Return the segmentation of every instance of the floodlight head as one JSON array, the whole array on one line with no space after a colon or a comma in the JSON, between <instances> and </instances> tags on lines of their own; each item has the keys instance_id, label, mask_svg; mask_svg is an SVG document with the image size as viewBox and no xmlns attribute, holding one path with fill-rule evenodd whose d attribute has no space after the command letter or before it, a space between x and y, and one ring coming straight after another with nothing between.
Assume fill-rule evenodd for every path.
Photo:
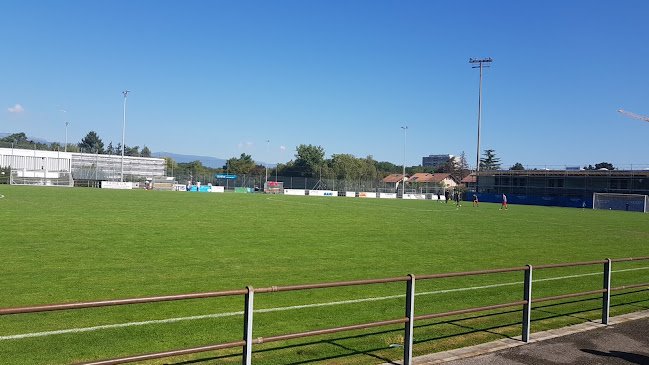
<instances>
[{"instance_id":1,"label":"floodlight head","mask_svg":"<svg viewBox=\"0 0 649 365\"><path fill-rule=\"evenodd\" d=\"M470 58L470 63L478 63L489 62L493 62L493 59L490 57L483 59L482 60L477 58Z\"/></svg>"}]
</instances>

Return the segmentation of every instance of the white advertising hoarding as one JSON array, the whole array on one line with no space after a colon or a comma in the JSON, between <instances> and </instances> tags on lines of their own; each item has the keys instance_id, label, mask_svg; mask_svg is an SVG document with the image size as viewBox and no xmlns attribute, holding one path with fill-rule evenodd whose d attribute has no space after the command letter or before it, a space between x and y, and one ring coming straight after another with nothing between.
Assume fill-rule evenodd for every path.
<instances>
[{"instance_id":1,"label":"white advertising hoarding","mask_svg":"<svg viewBox=\"0 0 649 365\"><path fill-rule=\"evenodd\" d=\"M379 198L395 199L397 198L397 194L395 193L380 193L379 196Z\"/></svg>"},{"instance_id":2,"label":"white advertising hoarding","mask_svg":"<svg viewBox=\"0 0 649 365\"><path fill-rule=\"evenodd\" d=\"M426 198L425 194L414 194L406 193L408 194L404 194L403 199L410 199L425 200Z\"/></svg>"},{"instance_id":3,"label":"white advertising hoarding","mask_svg":"<svg viewBox=\"0 0 649 365\"><path fill-rule=\"evenodd\" d=\"M134 185L130 182L126 182L106 181L101 181L101 188L108 189L132 189Z\"/></svg>"},{"instance_id":4,"label":"white advertising hoarding","mask_svg":"<svg viewBox=\"0 0 649 365\"><path fill-rule=\"evenodd\" d=\"M284 189L284 194L287 195L302 195L302 196L306 195L306 191L302 189Z\"/></svg>"},{"instance_id":5,"label":"white advertising hoarding","mask_svg":"<svg viewBox=\"0 0 649 365\"><path fill-rule=\"evenodd\" d=\"M345 191L345 196L348 197L356 197L356 192L348 191L346 193Z\"/></svg>"},{"instance_id":6,"label":"white advertising hoarding","mask_svg":"<svg viewBox=\"0 0 649 365\"><path fill-rule=\"evenodd\" d=\"M377 197L377 193L373 192L360 192L359 195L359 197L364 198L375 198Z\"/></svg>"},{"instance_id":7,"label":"white advertising hoarding","mask_svg":"<svg viewBox=\"0 0 649 365\"><path fill-rule=\"evenodd\" d=\"M338 192L337 191L327 190L309 190L309 196L338 196Z\"/></svg>"}]
</instances>

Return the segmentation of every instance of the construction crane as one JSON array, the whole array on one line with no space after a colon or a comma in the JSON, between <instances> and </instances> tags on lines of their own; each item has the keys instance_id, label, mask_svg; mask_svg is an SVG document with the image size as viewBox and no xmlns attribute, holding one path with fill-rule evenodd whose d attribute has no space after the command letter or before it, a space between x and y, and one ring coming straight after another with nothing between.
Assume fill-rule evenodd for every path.
<instances>
[{"instance_id":1,"label":"construction crane","mask_svg":"<svg viewBox=\"0 0 649 365\"><path fill-rule=\"evenodd\" d=\"M644 117L628 112L627 112L623 110L618 110L619 113L625 114L632 117L649 122L649 118Z\"/></svg>"}]
</instances>

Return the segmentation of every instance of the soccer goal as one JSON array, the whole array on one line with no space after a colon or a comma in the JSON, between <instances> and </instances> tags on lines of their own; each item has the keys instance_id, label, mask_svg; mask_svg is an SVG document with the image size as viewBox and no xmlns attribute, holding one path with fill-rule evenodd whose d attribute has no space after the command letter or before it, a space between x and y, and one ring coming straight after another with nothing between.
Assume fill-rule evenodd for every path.
<instances>
[{"instance_id":1,"label":"soccer goal","mask_svg":"<svg viewBox=\"0 0 649 365\"><path fill-rule=\"evenodd\" d=\"M264 193L267 194L282 194L284 193L283 182L266 181L264 185Z\"/></svg>"},{"instance_id":2,"label":"soccer goal","mask_svg":"<svg viewBox=\"0 0 649 365\"><path fill-rule=\"evenodd\" d=\"M10 185L24 185L47 186L51 186L74 187L74 182L71 173L66 171L58 172L52 172L36 170L32 171L28 170L12 170L10 177Z\"/></svg>"},{"instance_id":3,"label":"soccer goal","mask_svg":"<svg viewBox=\"0 0 649 365\"><path fill-rule=\"evenodd\" d=\"M647 213L649 205L649 195L633 194L598 193L593 193L593 209L623 210L641 212Z\"/></svg>"}]
</instances>

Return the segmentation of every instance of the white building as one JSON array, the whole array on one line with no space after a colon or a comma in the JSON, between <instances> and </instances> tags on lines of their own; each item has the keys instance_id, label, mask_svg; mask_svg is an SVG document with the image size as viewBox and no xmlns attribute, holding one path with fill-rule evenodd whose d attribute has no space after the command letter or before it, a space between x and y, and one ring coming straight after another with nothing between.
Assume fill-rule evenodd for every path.
<instances>
[{"instance_id":1,"label":"white building","mask_svg":"<svg viewBox=\"0 0 649 365\"><path fill-rule=\"evenodd\" d=\"M440 155L431 155L422 158L422 167L432 167L434 168L442 166L449 160L456 160L460 159L451 154L444 154Z\"/></svg>"},{"instance_id":2,"label":"white building","mask_svg":"<svg viewBox=\"0 0 649 365\"><path fill-rule=\"evenodd\" d=\"M10 167L13 171L17 171L22 176L49 176L55 173L71 173L73 178L80 179L117 181L121 178L122 164L122 155L112 155L50 151L20 149L14 148L0 148L0 167ZM124 156L123 161L124 175L138 179L154 178L166 175L166 160L159 158L148 158Z\"/></svg>"}]
</instances>

